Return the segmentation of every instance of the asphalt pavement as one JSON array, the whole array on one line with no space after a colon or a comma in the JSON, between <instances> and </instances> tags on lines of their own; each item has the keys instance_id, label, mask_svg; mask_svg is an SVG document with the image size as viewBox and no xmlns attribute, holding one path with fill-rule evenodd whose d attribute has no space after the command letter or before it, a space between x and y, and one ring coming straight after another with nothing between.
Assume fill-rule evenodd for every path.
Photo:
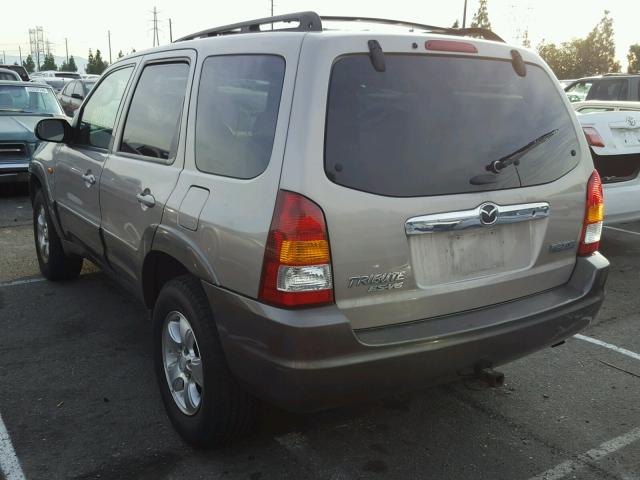
<instances>
[{"instance_id":1,"label":"asphalt pavement","mask_svg":"<svg viewBox=\"0 0 640 480\"><path fill-rule=\"evenodd\" d=\"M507 377L503 388L492 389L473 381L466 381L310 415L292 414L264 405L254 434L230 447L216 451L194 451L182 442L165 416L153 373L151 353L151 326L148 312L134 298L90 264L76 282L54 283L41 280L35 259L30 206L24 189L0 197L0 428L0 471L8 480L35 479L393 479L640 479L640 223L615 226L621 230L605 229L601 250L612 263L605 303L598 320L578 337L559 347L540 352L501 368Z\"/></svg>"}]
</instances>

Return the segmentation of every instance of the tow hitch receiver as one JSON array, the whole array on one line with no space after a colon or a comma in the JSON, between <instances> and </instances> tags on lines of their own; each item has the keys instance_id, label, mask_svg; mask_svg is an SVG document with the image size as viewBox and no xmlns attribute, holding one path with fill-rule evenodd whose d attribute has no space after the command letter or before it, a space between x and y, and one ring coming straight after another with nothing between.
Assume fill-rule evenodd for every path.
<instances>
[{"instance_id":1,"label":"tow hitch receiver","mask_svg":"<svg viewBox=\"0 0 640 480\"><path fill-rule=\"evenodd\" d=\"M503 386L505 377L503 373L495 370L489 367L483 367L479 365L474 369L474 376L479 380L483 381L489 386L493 388L498 388Z\"/></svg>"}]
</instances>

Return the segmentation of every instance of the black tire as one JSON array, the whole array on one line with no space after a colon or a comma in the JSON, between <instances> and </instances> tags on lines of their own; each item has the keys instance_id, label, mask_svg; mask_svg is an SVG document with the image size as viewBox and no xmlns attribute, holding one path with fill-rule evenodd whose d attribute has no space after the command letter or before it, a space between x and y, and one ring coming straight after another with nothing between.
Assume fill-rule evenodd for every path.
<instances>
[{"instance_id":1,"label":"black tire","mask_svg":"<svg viewBox=\"0 0 640 480\"><path fill-rule=\"evenodd\" d=\"M83 265L83 258L75 255L66 255L62 247L62 243L52 222L48 208L41 190L37 190L34 196L33 207L33 222L35 246L40 270L43 276L49 280L53 281L66 280L71 280L78 277ZM38 227L39 214L42 210L44 213L44 218L48 239L48 256L44 253L39 243L38 233L39 225Z\"/></svg>"},{"instance_id":2,"label":"black tire","mask_svg":"<svg viewBox=\"0 0 640 480\"><path fill-rule=\"evenodd\" d=\"M186 442L197 448L210 448L223 446L247 433L253 425L256 411L256 400L241 388L229 369L219 338L213 314L199 280L189 275L175 278L164 285L156 302L153 313L154 365L158 384L167 414L174 427ZM203 387L200 393L201 397L199 409L192 415L187 415L181 411L172 395L164 366L163 345L163 332L165 321L171 312L179 312L187 319L195 335L202 364Z\"/></svg>"}]
</instances>

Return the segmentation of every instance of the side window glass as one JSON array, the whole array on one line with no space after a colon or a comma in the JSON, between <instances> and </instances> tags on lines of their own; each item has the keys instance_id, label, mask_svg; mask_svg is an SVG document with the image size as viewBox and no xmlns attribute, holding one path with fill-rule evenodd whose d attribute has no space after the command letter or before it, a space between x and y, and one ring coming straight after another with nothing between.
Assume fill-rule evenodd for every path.
<instances>
[{"instance_id":1,"label":"side window glass","mask_svg":"<svg viewBox=\"0 0 640 480\"><path fill-rule=\"evenodd\" d=\"M270 55L230 55L207 58L203 64L198 96L196 126L196 165L201 171L223 176L246 179L256 177L266 169L271 156L285 72L285 60L281 57Z\"/></svg>"},{"instance_id":2,"label":"side window glass","mask_svg":"<svg viewBox=\"0 0 640 480\"><path fill-rule=\"evenodd\" d=\"M84 91L82 83L79 81L75 81L77 82L74 82L75 87L74 88L73 93L76 94L80 95L80 97L84 98Z\"/></svg>"},{"instance_id":3,"label":"side window glass","mask_svg":"<svg viewBox=\"0 0 640 480\"><path fill-rule=\"evenodd\" d=\"M73 86L75 82L71 82L65 86L62 92L62 94L66 96L70 96L73 90Z\"/></svg>"},{"instance_id":4,"label":"side window glass","mask_svg":"<svg viewBox=\"0 0 640 480\"><path fill-rule=\"evenodd\" d=\"M175 157L180 131L180 125L189 71L189 65L185 63L169 63L147 65L143 71L133 96L126 120L120 151L164 160L168 160Z\"/></svg>"},{"instance_id":5,"label":"side window glass","mask_svg":"<svg viewBox=\"0 0 640 480\"><path fill-rule=\"evenodd\" d=\"M113 134L113 129L118 109L123 97L126 86L133 70L133 65L112 72L100 83L82 111L82 116L79 122L79 130L77 143L90 146L106 149L108 148Z\"/></svg>"}]
</instances>

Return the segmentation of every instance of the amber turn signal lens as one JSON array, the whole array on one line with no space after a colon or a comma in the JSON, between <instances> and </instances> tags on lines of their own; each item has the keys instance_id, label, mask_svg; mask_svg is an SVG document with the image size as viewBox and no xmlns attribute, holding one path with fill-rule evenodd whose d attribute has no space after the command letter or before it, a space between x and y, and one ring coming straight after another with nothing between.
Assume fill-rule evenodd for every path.
<instances>
[{"instance_id":1,"label":"amber turn signal lens","mask_svg":"<svg viewBox=\"0 0 640 480\"><path fill-rule=\"evenodd\" d=\"M287 265L311 265L328 263L330 259L328 242L324 240L294 241L284 240L281 245L280 258L280 263Z\"/></svg>"}]
</instances>

